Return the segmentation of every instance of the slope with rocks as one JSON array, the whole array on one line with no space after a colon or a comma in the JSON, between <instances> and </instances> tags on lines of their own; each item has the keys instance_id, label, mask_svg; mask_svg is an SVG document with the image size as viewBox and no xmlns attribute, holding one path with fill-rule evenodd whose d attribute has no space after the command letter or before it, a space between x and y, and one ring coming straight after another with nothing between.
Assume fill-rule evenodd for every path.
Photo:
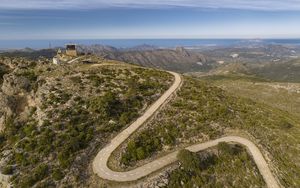
<instances>
[{"instance_id":1,"label":"slope with rocks","mask_svg":"<svg viewBox=\"0 0 300 188\"><path fill-rule=\"evenodd\" d=\"M40 63L22 58L6 58L0 59L0 63L12 68L3 77L3 81L1 89L1 123L0 143L1 147L0 154L1 159L0 168L1 172L6 175L12 175L11 183L16 187L62 187L66 186L85 187L92 183L93 172L89 166L96 151L109 141L111 137L124 128L140 114L168 88L173 79L168 73L156 70L143 68L119 62L94 57L95 64L84 64L79 62L84 61L84 56L80 61L71 64L61 65L54 65L48 62Z\"/></svg>"}]
</instances>

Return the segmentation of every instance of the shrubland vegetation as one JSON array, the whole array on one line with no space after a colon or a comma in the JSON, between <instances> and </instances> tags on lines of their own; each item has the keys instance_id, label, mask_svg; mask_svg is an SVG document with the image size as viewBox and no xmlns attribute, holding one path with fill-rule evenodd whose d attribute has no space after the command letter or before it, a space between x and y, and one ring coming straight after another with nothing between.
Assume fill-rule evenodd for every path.
<instances>
[{"instance_id":1,"label":"shrubland vegetation","mask_svg":"<svg viewBox=\"0 0 300 188\"><path fill-rule=\"evenodd\" d=\"M249 155L246 150L242 147L238 145L231 145L224 143L220 143L216 148L205 151L198 153L193 153L187 150L181 150L178 155L179 162L181 163L180 168L176 169L170 173L170 181L167 187L173 188L176 187L213 187L217 188L228 187L265 187L264 181L254 163Z\"/></svg>"},{"instance_id":2,"label":"shrubland vegetation","mask_svg":"<svg viewBox=\"0 0 300 188\"><path fill-rule=\"evenodd\" d=\"M273 62L268 64L264 66L259 66L252 68L250 73L257 76L258 77L260 77L276 81L285 82L300 82L300 59L295 59L290 61L281 63L275 63Z\"/></svg>"},{"instance_id":3,"label":"shrubland vegetation","mask_svg":"<svg viewBox=\"0 0 300 188\"><path fill-rule=\"evenodd\" d=\"M222 76L217 75L201 78L208 81L212 84L216 86L220 87L232 94L257 101L266 105L286 111L292 115L296 118L300 118L299 116L300 112L300 83L289 83L269 81L253 77L242 76L232 75L224 75Z\"/></svg>"},{"instance_id":4,"label":"shrubland vegetation","mask_svg":"<svg viewBox=\"0 0 300 188\"><path fill-rule=\"evenodd\" d=\"M36 60L40 58L41 57L45 57L50 59L57 54L57 50L53 49L48 49L36 50L38 51L28 48L26 48L26 49L18 51L6 52L0 53L0 57L6 57L15 58L22 57L20 58L25 58L33 60Z\"/></svg>"},{"instance_id":5,"label":"shrubland vegetation","mask_svg":"<svg viewBox=\"0 0 300 188\"><path fill-rule=\"evenodd\" d=\"M193 72L187 73L190 75L202 76L209 75L210 79L228 78L236 80L240 79L245 80L245 78L250 78L253 80L258 80L262 81L263 80L279 82L292 83L300 83L300 58L295 59L284 60L277 62L268 61L268 60L260 62L258 61L251 63L247 61L239 59L237 62L228 62L213 69L209 73L199 72Z\"/></svg>"},{"instance_id":6,"label":"shrubland vegetation","mask_svg":"<svg viewBox=\"0 0 300 188\"><path fill-rule=\"evenodd\" d=\"M36 105L29 107L28 118L21 118L19 113L6 120L4 133L0 135L1 151L10 151L9 163L1 169L4 174L13 174L12 181L15 187L31 187L82 186L86 180L79 178L84 174L89 173L88 163L92 161L95 152L106 143L111 136L119 131L141 114L145 108L158 98L172 83L172 76L164 72L125 65L114 64L110 66L91 67L91 65L66 65L62 66L38 65L28 68L20 75L29 79L32 85L36 86L34 93Z\"/></svg>"},{"instance_id":7,"label":"shrubland vegetation","mask_svg":"<svg viewBox=\"0 0 300 188\"><path fill-rule=\"evenodd\" d=\"M146 128L139 131L129 140L126 151L122 153L121 162L127 166L133 166L140 160L155 156L165 148L169 148L168 152L179 147L214 139L235 131L241 131L249 134L264 153L268 151L273 171L278 177L283 186L288 187L296 187L300 185L300 161L299 157L294 157L300 155L299 142L300 144L300 132L298 119L286 112L245 98L234 96L219 88L212 86L208 82L186 77L184 83L175 100L171 101L149 124ZM238 177L238 169L231 174Z\"/></svg>"}]
</instances>

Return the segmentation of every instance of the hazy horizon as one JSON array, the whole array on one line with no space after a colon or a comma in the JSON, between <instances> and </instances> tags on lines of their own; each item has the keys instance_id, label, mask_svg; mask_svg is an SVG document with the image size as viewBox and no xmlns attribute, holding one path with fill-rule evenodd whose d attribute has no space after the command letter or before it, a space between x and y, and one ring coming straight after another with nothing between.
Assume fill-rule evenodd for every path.
<instances>
[{"instance_id":1,"label":"hazy horizon","mask_svg":"<svg viewBox=\"0 0 300 188\"><path fill-rule=\"evenodd\" d=\"M43 49L59 47L63 47L67 43L74 43L80 45L98 45L111 46L117 48L130 48L143 45L149 45L162 48L173 48L179 46L185 47L189 47L220 46L228 46L241 44L249 42L256 43L262 42L264 44L294 45L300 46L300 39L259 39L254 39L56 39L34 40L0 40L0 50L21 49L27 48L38 49Z\"/></svg>"}]
</instances>

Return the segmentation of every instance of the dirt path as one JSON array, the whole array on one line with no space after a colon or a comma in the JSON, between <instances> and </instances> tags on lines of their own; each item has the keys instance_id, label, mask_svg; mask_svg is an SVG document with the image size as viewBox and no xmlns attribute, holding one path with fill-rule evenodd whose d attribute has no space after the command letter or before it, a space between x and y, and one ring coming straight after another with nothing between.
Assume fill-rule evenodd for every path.
<instances>
[{"instance_id":1,"label":"dirt path","mask_svg":"<svg viewBox=\"0 0 300 188\"><path fill-rule=\"evenodd\" d=\"M121 182L134 181L146 176L172 163L177 161L177 155L178 151L169 154L156 160L130 171L124 172L117 172L110 169L107 165L110 156L113 152L116 149L132 134L150 118L167 100L180 86L182 81L180 75L176 73L170 72L175 78L174 83L149 109L126 129L120 133L105 147L99 151L93 162L93 171L100 177L104 179L114 181ZM229 136L218 139L204 143L193 145L185 148L193 152L197 152L215 146L221 142L232 142L241 144L245 146L248 150L252 156L258 168L266 183L269 188L278 188L280 187L275 178L272 174L262 154L256 145L247 139L235 136Z\"/></svg>"},{"instance_id":2,"label":"dirt path","mask_svg":"<svg viewBox=\"0 0 300 188\"><path fill-rule=\"evenodd\" d=\"M76 58L71 60L66 63L69 64L73 63L78 60L84 58L82 57L78 57Z\"/></svg>"},{"instance_id":3,"label":"dirt path","mask_svg":"<svg viewBox=\"0 0 300 188\"><path fill-rule=\"evenodd\" d=\"M10 184L10 180L12 176L8 175L5 175L0 173L0 187L5 188L9 188L13 186Z\"/></svg>"}]
</instances>

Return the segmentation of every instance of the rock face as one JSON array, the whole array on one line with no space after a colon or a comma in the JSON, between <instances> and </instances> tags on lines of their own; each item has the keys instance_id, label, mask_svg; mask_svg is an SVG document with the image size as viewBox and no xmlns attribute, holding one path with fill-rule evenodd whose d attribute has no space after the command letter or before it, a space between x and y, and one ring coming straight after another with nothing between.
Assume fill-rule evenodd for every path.
<instances>
[{"instance_id":1,"label":"rock face","mask_svg":"<svg viewBox=\"0 0 300 188\"><path fill-rule=\"evenodd\" d=\"M30 82L27 78L20 76L22 77L17 76L14 74L7 74L3 76L3 82L2 89L3 93L4 93L8 95L16 95L22 93L28 92L30 88Z\"/></svg>"},{"instance_id":2,"label":"rock face","mask_svg":"<svg viewBox=\"0 0 300 188\"><path fill-rule=\"evenodd\" d=\"M185 57L189 57L190 55L186 49L182 47L176 47L176 51L180 54Z\"/></svg>"},{"instance_id":3,"label":"rock face","mask_svg":"<svg viewBox=\"0 0 300 188\"><path fill-rule=\"evenodd\" d=\"M157 188L161 188L166 187L169 183L169 174L172 170L175 167L170 167L168 168L167 168L165 172L162 172L151 178L144 182L139 186L136 187L140 187Z\"/></svg>"},{"instance_id":4,"label":"rock face","mask_svg":"<svg viewBox=\"0 0 300 188\"><path fill-rule=\"evenodd\" d=\"M15 106L15 101L13 97L5 95L6 94L0 93L0 107L1 105L0 114L0 131L1 133L4 129L5 122L7 118L12 116L14 112Z\"/></svg>"},{"instance_id":5,"label":"rock face","mask_svg":"<svg viewBox=\"0 0 300 188\"><path fill-rule=\"evenodd\" d=\"M28 69L26 68L31 66L32 62L27 60L27 61L21 58L4 58L0 58L0 69L1 69L0 73L1 78L0 80L2 84L0 94L0 132L4 131L6 119L13 117L15 113L20 113L24 110L23 107L26 102L26 98L29 94L31 87L31 81L26 77L21 75L27 75L23 73Z\"/></svg>"}]
</instances>

